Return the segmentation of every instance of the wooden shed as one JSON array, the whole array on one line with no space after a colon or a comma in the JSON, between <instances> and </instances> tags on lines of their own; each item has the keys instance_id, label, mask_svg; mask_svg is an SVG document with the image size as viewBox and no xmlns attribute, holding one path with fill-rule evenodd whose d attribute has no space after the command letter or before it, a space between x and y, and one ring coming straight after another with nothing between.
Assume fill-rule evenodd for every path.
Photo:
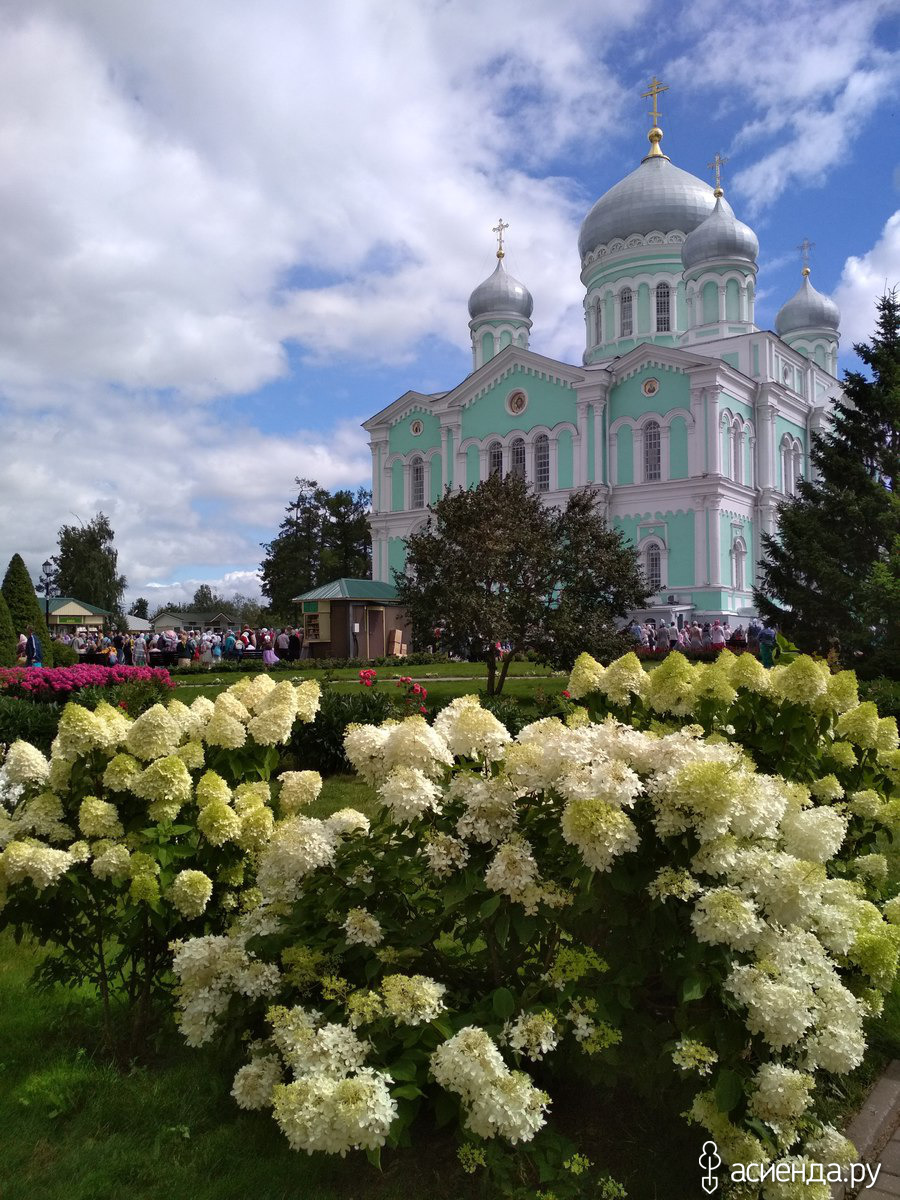
<instances>
[{"instance_id":1,"label":"wooden shed","mask_svg":"<svg viewBox=\"0 0 900 1200\"><path fill-rule=\"evenodd\" d=\"M366 660L393 655L403 655L409 652L411 628L404 611L400 606L394 586L388 583L364 579L342 578L313 589L293 599L298 608L304 635L304 644L313 658L357 658Z\"/></svg>"}]
</instances>

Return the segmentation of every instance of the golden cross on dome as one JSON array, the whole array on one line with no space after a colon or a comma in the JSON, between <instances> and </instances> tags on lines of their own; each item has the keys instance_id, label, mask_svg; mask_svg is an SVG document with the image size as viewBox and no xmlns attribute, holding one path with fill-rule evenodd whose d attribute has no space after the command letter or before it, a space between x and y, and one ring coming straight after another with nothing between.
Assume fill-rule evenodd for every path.
<instances>
[{"instance_id":1,"label":"golden cross on dome","mask_svg":"<svg viewBox=\"0 0 900 1200\"><path fill-rule=\"evenodd\" d=\"M809 276L810 272L809 262L810 256L810 251L814 248L815 244L810 242L808 238L804 238L803 242L797 247L801 254L803 265L802 275L805 277Z\"/></svg>"},{"instance_id":2,"label":"golden cross on dome","mask_svg":"<svg viewBox=\"0 0 900 1200\"><path fill-rule=\"evenodd\" d=\"M498 225L491 230L498 235L498 243L497 258L501 260L504 256L503 243L503 234L505 230L509 228L509 224L503 222L502 217L498 220Z\"/></svg>"},{"instance_id":3,"label":"golden cross on dome","mask_svg":"<svg viewBox=\"0 0 900 1200\"><path fill-rule=\"evenodd\" d=\"M724 194L721 185L721 168L730 160L717 152L712 161L706 165L715 172L715 194L719 196Z\"/></svg>"},{"instance_id":4,"label":"golden cross on dome","mask_svg":"<svg viewBox=\"0 0 900 1200\"><path fill-rule=\"evenodd\" d=\"M652 96L653 104L653 111L649 114L652 119L654 126L658 126L660 115L657 102L659 94L669 89L669 85L664 85L654 76L651 84L647 92L642 93L642 98L648 98Z\"/></svg>"}]
</instances>

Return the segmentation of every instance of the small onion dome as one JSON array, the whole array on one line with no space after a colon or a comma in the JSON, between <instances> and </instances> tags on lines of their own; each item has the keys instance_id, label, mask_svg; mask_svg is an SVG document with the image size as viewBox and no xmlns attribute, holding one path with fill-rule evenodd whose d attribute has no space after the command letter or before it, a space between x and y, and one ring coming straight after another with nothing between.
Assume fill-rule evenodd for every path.
<instances>
[{"instance_id":1,"label":"small onion dome","mask_svg":"<svg viewBox=\"0 0 900 1200\"><path fill-rule=\"evenodd\" d=\"M491 276L476 287L469 298L468 307L470 318L475 319L489 314L494 315L507 314L526 319L530 319L533 309L533 297L525 286L506 272L499 254L497 265Z\"/></svg>"},{"instance_id":2,"label":"small onion dome","mask_svg":"<svg viewBox=\"0 0 900 1200\"><path fill-rule=\"evenodd\" d=\"M686 271L702 263L723 259L731 261L738 260L749 265L755 265L759 250L758 240L753 230L740 221L724 206L722 197L718 195L712 214L687 236L682 247L682 262Z\"/></svg>"},{"instance_id":3,"label":"small onion dome","mask_svg":"<svg viewBox=\"0 0 900 1200\"><path fill-rule=\"evenodd\" d=\"M840 324L840 312L836 304L830 299L817 291L810 283L807 270L805 270L803 283L794 296L783 305L776 316L775 325L776 332L780 336L799 330L827 330L837 332Z\"/></svg>"}]
</instances>

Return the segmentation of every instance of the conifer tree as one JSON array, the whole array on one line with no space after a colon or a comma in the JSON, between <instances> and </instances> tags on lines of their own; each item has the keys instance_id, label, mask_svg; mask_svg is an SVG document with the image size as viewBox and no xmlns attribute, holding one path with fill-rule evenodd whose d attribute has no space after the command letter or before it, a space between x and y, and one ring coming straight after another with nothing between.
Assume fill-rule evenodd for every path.
<instances>
[{"instance_id":1,"label":"conifer tree","mask_svg":"<svg viewBox=\"0 0 900 1200\"><path fill-rule=\"evenodd\" d=\"M53 666L52 648L42 606L36 595L34 586L23 560L17 552L10 561L0 590L6 603L16 637L27 631L29 624L41 640L43 651L43 666Z\"/></svg>"},{"instance_id":2,"label":"conifer tree","mask_svg":"<svg viewBox=\"0 0 900 1200\"><path fill-rule=\"evenodd\" d=\"M854 347L869 373L846 372L843 399L835 406L828 431L813 438L810 456L816 478L798 481L798 494L780 507L776 536L763 536L764 560L757 600L761 613L774 620L802 649L825 651L835 643L848 664L897 673L897 613L890 607L896 594L897 548L900 535L900 356L900 301L895 290L879 300L877 329L870 343Z\"/></svg>"},{"instance_id":3,"label":"conifer tree","mask_svg":"<svg viewBox=\"0 0 900 1200\"><path fill-rule=\"evenodd\" d=\"M17 659L17 637L6 601L0 592L0 667L15 666Z\"/></svg>"}]
</instances>

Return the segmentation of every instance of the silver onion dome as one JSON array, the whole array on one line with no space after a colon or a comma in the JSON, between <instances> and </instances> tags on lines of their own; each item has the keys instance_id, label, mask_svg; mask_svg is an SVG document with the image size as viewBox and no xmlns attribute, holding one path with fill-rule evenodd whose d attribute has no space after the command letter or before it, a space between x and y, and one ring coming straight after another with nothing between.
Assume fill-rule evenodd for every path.
<instances>
[{"instance_id":1,"label":"silver onion dome","mask_svg":"<svg viewBox=\"0 0 900 1200\"><path fill-rule=\"evenodd\" d=\"M840 322L840 312L836 304L813 287L806 272L803 283L795 295L782 306L775 319L775 329L779 336L800 330L823 330L838 331Z\"/></svg>"},{"instance_id":2,"label":"silver onion dome","mask_svg":"<svg viewBox=\"0 0 900 1200\"><path fill-rule=\"evenodd\" d=\"M682 258L684 269L689 270L701 263L723 259L740 261L755 266L759 250L758 240L753 230L737 219L730 210L726 211L722 196L718 196L712 214L692 231L686 238L682 248Z\"/></svg>"},{"instance_id":3,"label":"silver onion dome","mask_svg":"<svg viewBox=\"0 0 900 1200\"><path fill-rule=\"evenodd\" d=\"M616 238L625 239L634 234L646 234L656 230L665 233L676 230L689 234L712 214L716 201L712 187L689 173L673 165L666 156L651 154L632 172L606 192L595 204L583 222L579 238L579 252L582 258L592 251ZM730 206L723 200L722 211L733 216Z\"/></svg>"},{"instance_id":4,"label":"silver onion dome","mask_svg":"<svg viewBox=\"0 0 900 1200\"><path fill-rule=\"evenodd\" d=\"M507 273L503 265L502 258L498 255L497 265L491 276L476 287L469 298L468 307L470 317L474 319L487 315L513 315L520 318L530 319L533 309L533 299L531 294L523 284Z\"/></svg>"}]
</instances>

